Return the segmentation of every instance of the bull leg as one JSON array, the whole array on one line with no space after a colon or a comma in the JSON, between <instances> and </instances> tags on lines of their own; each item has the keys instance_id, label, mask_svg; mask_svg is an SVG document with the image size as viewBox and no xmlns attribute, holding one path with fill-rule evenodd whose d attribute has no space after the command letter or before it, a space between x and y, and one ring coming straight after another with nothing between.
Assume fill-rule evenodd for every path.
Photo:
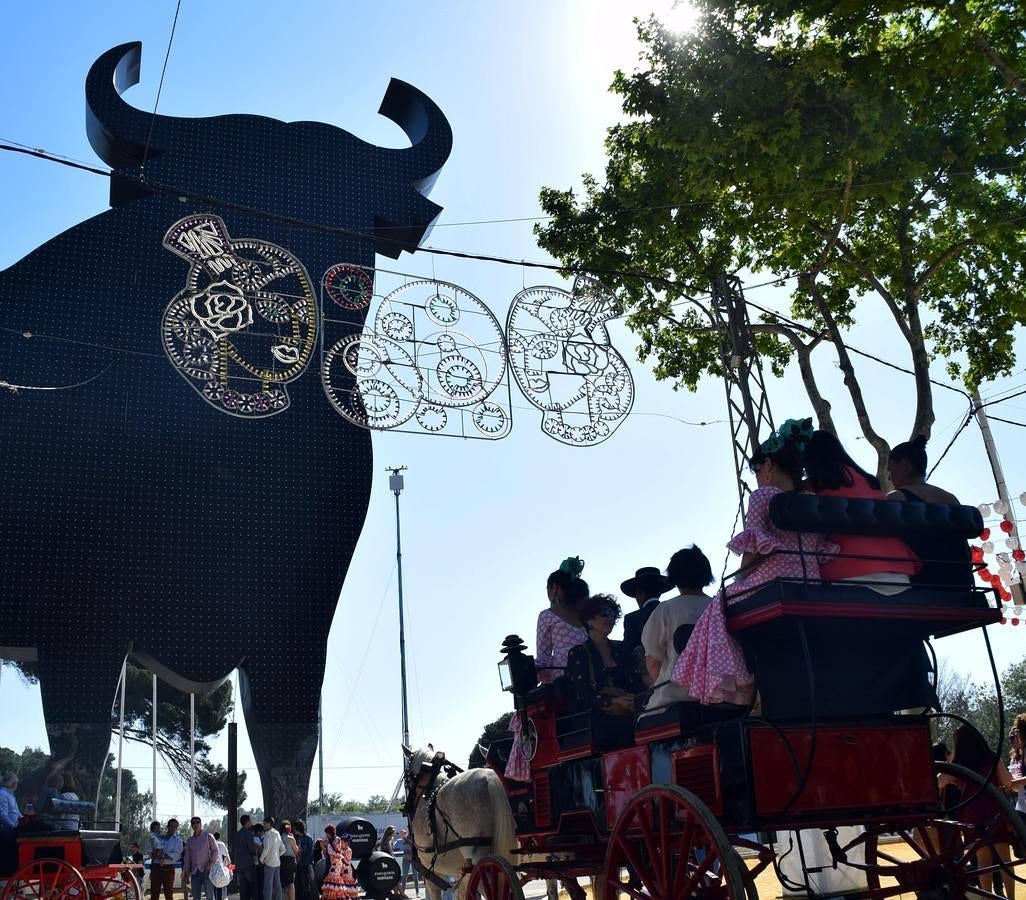
<instances>
[{"instance_id":1,"label":"bull leg","mask_svg":"<svg viewBox=\"0 0 1026 900\"><path fill-rule=\"evenodd\" d=\"M95 799L101 769L107 757L111 737L112 711L123 656L98 652L95 646L87 650L53 651L40 647L38 664L42 702L50 748L50 772L67 772L73 774L79 786L79 796L84 800ZM68 643L76 642L76 635L67 635Z\"/></svg>"},{"instance_id":2,"label":"bull leg","mask_svg":"<svg viewBox=\"0 0 1026 900\"><path fill-rule=\"evenodd\" d=\"M295 659L290 661L287 679L279 664L266 660L247 659L240 668L239 682L242 706L263 792L264 812L280 819L302 817L306 809L310 775L317 748L318 691L311 688L322 683L324 671L323 656L316 660Z\"/></svg>"}]
</instances>

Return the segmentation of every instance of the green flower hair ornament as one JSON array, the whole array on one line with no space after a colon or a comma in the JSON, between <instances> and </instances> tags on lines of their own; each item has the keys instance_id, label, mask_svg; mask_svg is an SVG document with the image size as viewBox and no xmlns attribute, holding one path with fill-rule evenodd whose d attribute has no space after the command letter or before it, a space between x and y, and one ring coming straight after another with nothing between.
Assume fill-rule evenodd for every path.
<instances>
[{"instance_id":1,"label":"green flower hair ornament","mask_svg":"<svg viewBox=\"0 0 1026 900\"><path fill-rule=\"evenodd\" d=\"M814 432L813 422L811 418L803 419L788 419L765 441L759 447L760 451L768 455L781 451L786 443L792 443L799 452L803 452Z\"/></svg>"},{"instance_id":2,"label":"green flower hair ornament","mask_svg":"<svg viewBox=\"0 0 1026 900\"><path fill-rule=\"evenodd\" d=\"M585 564L583 560L576 556L565 559L559 566L559 571L563 572L570 575L575 578L580 576Z\"/></svg>"}]
</instances>

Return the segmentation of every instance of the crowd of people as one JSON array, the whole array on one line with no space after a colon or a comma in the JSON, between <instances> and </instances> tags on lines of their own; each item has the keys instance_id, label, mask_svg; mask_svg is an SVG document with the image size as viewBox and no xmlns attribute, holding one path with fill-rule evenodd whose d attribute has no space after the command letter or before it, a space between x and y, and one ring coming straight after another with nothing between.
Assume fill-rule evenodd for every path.
<instances>
[{"instance_id":1,"label":"crowd of people","mask_svg":"<svg viewBox=\"0 0 1026 900\"><path fill-rule=\"evenodd\" d=\"M675 552L663 572L654 567L643 567L620 587L638 606L624 617L622 642L609 637L623 611L612 594L593 594L582 576L584 564L577 556L566 560L546 580L548 607L538 614L535 661L539 682L568 695L575 708L627 720L626 727L680 702L743 708L753 703L756 686L739 644L726 628L726 609L776 578L802 578L844 584L852 581L885 595L896 595L916 584L968 588L973 578L968 545L964 540L928 535L908 537L805 533L777 528L770 516L770 501L783 492L807 492L830 497L959 504L953 494L927 482L926 439L921 437L893 447L887 470L895 490L887 495L876 477L859 466L832 433L814 430L811 419L789 420L758 447L749 461L758 486L749 497L744 528L726 544L742 561L736 577L713 596L707 592L714 579L708 558L695 545ZM530 769L519 734L520 716L514 716L510 728L516 735L504 775L513 780L530 781ZM674 588L677 592L669 600L660 599Z\"/></svg>"}]
</instances>

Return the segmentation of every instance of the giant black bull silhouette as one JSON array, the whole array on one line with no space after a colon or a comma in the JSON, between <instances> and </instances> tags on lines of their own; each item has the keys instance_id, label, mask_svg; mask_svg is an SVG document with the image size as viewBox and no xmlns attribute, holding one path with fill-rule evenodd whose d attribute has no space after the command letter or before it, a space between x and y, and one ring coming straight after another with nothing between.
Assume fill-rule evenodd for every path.
<instances>
[{"instance_id":1,"label":"giant black bull silhouette","mask_svg":"<svg viewBox=\"0 0 1026 900\"><path fill-rule=\"evenodd\" d=\"M393 79L379 111L402 127L413 145L405 150L376 147L328 124L239 115L199 118L153 117L128 105L119 94L139 79L140 43L114 47L93 64L86 82L88 136L95 150L113 169L111 209L57 236L0 274L0 381L55 390L0 391L0 656L38 660L42 700L54 765L76 770L93 784L108 747L112 696L125 652L180 689L203 692L240 669L241 699L268 809L292 816L304 806L316 743L317 708L330 624L367 510L372 477L371 435L338 417L321 391L317 350L361 328L364 310L332 306L317 287L323 273L339 261L373 266L375 251L394 257L420 243L441 209L423 197L451 151L452 131L437 105L410 85ZM338 315L323 316L324 302Z\"/></svg>"}]
</instances>

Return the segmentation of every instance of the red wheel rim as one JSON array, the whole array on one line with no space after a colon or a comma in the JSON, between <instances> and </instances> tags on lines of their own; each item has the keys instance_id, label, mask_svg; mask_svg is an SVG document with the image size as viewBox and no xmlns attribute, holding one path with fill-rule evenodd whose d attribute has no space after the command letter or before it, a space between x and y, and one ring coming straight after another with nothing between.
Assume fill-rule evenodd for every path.
<instances>
[{"instance_id":1,"label":"red wheel rim","mask_svg":"<svg viewBox=\"0 0 1026 900\"><path fill-rule=\"evenodd\" d=\"M77 869L62 860L43 860L34 861L19 869L4 888L3 899L16 898L20 900L85 900L87 890L85 882Z\"/></svg>"},{"instance_id":2,"label":"red wheel rim","mask_svg":"<svg viewBox=\"0 0 1026 900\"><path fill-rule=\"evenodd\" d=\"M679 788L659 785L646 788L633 798L623 810L611 835L606 859L605 874L608 898L622 892L635 900L673 900L698 894L705 898L740 898L745 896L743 866L711 812L695 798Z\"/></svg>"},{"instance_id":3,"label":"red wheel rim","mask_svg":"<svg viewBox=\"0 0 1026 900\"><path fill-rule=\"evenodd\" d=\"M141 893L137 879L131 871L125 869L112 874L107 870L92 877L90 872L87 868L83 873L90 897L95 898L118 898L118 900L141 900Z\"/></svg>"},{"instance_id":4,"label":"red wheel rim","mask_svg":"<svg viewBox=\"0 0 1026 900\"><path fill-rule=\"evenodd\" d=\"M513 869L505 860L495 857L487 857L474 866L468 881L467 892L467 900L524 900L523 891L518 877Z\"/></svg>"}]
</instances>

